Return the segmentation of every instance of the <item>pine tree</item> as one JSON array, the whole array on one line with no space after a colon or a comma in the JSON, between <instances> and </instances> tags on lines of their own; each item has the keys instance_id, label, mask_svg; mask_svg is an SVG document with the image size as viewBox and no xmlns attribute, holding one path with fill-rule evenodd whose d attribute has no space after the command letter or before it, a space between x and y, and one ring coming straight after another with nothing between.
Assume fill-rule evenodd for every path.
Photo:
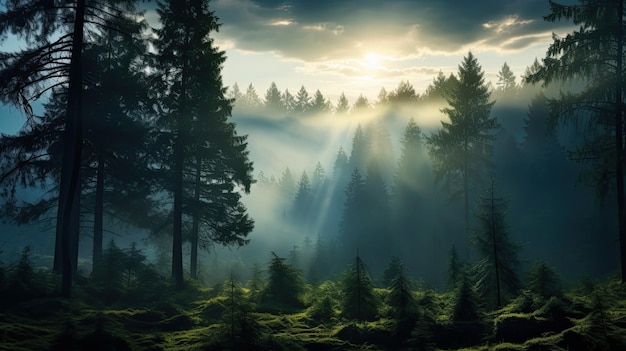
<instances>
[{"instance_id":1,"label":"pine tree","mask_svg":"<svg viewBox=\"0 0 626 351\"><path fill-rule=\"evenodd\" d=\"M349 104L348 100L343 92L342 92L339 98L335 109L335 113L338 114L344 114L348 112L350 107L349 108Z\"/></svg>"},{"instance_id":2,"label":"pine tree","mask_svg":"<svg viewBox=\"0 0 626 351\"><path fill-rule=\"evenodd\" d=\"M265 95L265 108L268 112L272 113L276 113L284 111L284 106L283 106L281 94L276 85L275 82L272 82Z\"/></svg>"},{"instance_id":3,"label":"pine tree","mask_svg":"<svg viewBox=\"0 0 626 351\"><path fill-rule=\"evenodd\" d=\"M400 262L398 269L389 286L389 294L387 297L387 304L392 308L392 312L395 318L400 321L404 320L417 313L417 303L411 291L411 283L405 273L403 265Z\"/></svg>"},{"instance_id":4,"label":"pine tree","mask_svg":"<svg viewBox=\"0 0 626 351\"><path fill-rule=\"evenodd\" d=\"M281 97L281 103L285 112L288 114L296 111L297 108L295 99L288 89L286 89Z\"/></svg>"},{"instance_id":5,"label":"pine tree","mask_svg":"<svg viewBox=\"0 0 626 351\"><path fill-rule=\"evenodd\" d=\"M541 67L527 75L527 80L533 83L541 81L546 85L555 82L566 82L583 80L586 84L582 90L565 93L550 101L553 126L561 122L577 126L584 136L579 147L570 154L571 158L591 164L593 174L586 180L606 191L612 187L606 186L607 179L614 184L617 204L621 277L622 282L626 282L626 208L624 184L624 61L624 1L588 0L575 5L562 5L550 1L551 13L544 19L551 22L570 20L575 24L579 25L579 29L565 36L553 36L553 42L547 51Z\"/></svg>"},{"instance_id":6,"label":"pine tree","mask_svg":"<svg viewBox=\"0 0 626 351\"><path fill-rule=\"evenodd\" d=\"M266 303L271 304L281 310L283 306L288 307L302 307L302 294L304 293L305 283L302 277L301 272L291 265L285 262L285 259L278 256L273 252L268 268L268 281L262 296L262 300Z\"/></svg>"},{"instance_id":7,"label":"pine tree","mask_svg":"<svg viewBox=\"0 0 626 351\"><path fill-rule=\"evenodd\" d=\"M460 276L457 286L454 293L452 309L452 320L455 322L465 322L478 320L480 317L480 308L478 302L478 297L471 282L467 272L464 271Z\"/></svg>"},{"instance_id":8,"label":"pine tree","mask_svg":"<svg viewBox=\"0 0 626 351\"><path fill-rule=\"evenodd\" d=\"M227 298L224 310L221 317L223 329L221 334L226 340L224 349L237 350L257 349L261 335L261 327L252 313L254 308L247 300L242 289L235 276L231 273L229 279L225 281L223 291Z\"/></svg>"},{"instance_id":9,"label":"pine tree","mask_svg":"<svg viewBox=\"0 0 626 351\"><path fill-rule=\"evenodd\" d=\"M460 277L463 273L463 267L461 262L457 251L454 245L451 245L451 248L449 252L448 265L448 275L449 275L448 279L450 287L455 288L460 280Z\"/></svg>"},{"instance_id":10,"label":"pine tree","mask_svg":"<svg viewBox=\"0 0 626 351\"><path fill-rule=\"evenodd\" d=\"M363 234L366 229L363 219L365 218L365 206L367 206L364 200L364 195L365 183L358 169L354 169L351 178L345 189L345 201L340 226L341 239L343 255L349 257L353 252L358 251Z\"/></svg>"},{"instance_id":11,"label":"pine tree","mask_svg":"<svg viewBox=\"0 0 626 351\"><path fill-rule=\"evenodd\" d=\"M515 76L506 62L505 62L500 70L497 74L497 78L498 80L496 84L500 91L506 93L510 93L514 91L516 87Z\"/></svg>"},{"instance_id":12,"label":"pine tree","mask_svg":"<svg viewBox=\"0 0 626 351\"><path fill-rule=\"evenodd\" d=\"M249 110L257 110L262 106L262 102L257 93L255 88L253 87L252 83L250 83L241 99L241 103L243 107Z\"/></svg>"},{"instance_id":13,"label":"pine tree","mask_svg":"<svg viewBox=\"0 0 626 351\"><path fill-rule=\"evenodd\" d=\"M394 103L409 103L414 102L418 99L418 95L416 93L414 88L407 79L407 81L402 80L398 85L396 89L389 94L387 98L389 102Z\"/></svg>"},{"instance_id":14,"label":"pine tree","mask_svg":"<svg viewBox=\"0 0 626 351\"><path fill-rule=\"evenodd\" d=\"M307 176L306 172L303 172L300 178L298 185L298 189L295 196L293 206L293 213L294 217L298 220L306 221L310 212L311 207L312 203L312 196L311 183L308 176Z\"/></svg>"},{"instance_id":15,"label":"pine tree","mask_svg":"<svg viewBox=\"0 0 626 351\"><path fill-rule=\"evenodd\" d=\"M359 112L368 109L370 106L368 99L362 94L361 93L353 105L352 110L354 112Z\"/></svg>"},{"instance_id":16,"label":"pine tree","mask_svg":"<svg viewBox=\"0 0 626 351\"><path fill-rule=\"evenodd\" d=\"M554 269L550 267L543 261L537 261L532 267L528 274L527 281L527 287L530 292L547 299L554 296L560 296L562 293L562 288L557 274Z\"/></svg>"},{"instance_id":17,"label":"pine tree","mask_svg":"<svg viewBox=\"0 0 626 351\"><path fill-rule=\"evenodd\" d=\"M387 92L385 88L383 87L382 87L379 92L377 97L376 106L379 107L385 106L389 101L389 97Z\"/></svg>"},{"instance_id":18,"label":"pine tree","mask_svg":"<svg viewBox=\"0 0 626 351\"><path fill-rule=\"evenodd\" d=\"M308 112L311 107L311 98L308 93L305 87L301 85L301 87L297 94L295 98L294 112L299 113L303 113Z\"/></svg>"},{"instance_id":19,"label":"pine tree","mask_svg":"<svg viewBox=\"0 0 626 351\"><path fill-rule=\"evenodd\" d=\"M318 88L314 94L312 101L310 105L309 112L316 113L324 113L330 111L330 102L326 100Z\"/></svg>"},{"instance_id":20,"label":"pine tree","mask_svg":"<svg viewBox=\"0 0 626 351\"><path fill-rule=\"evenodd\" d=\"M243 95L238 85L239 84L235 82L233 86L229 89L228 90L228 98L233 101L234 104L238 106L241 102Z\"/></svg>"},{"instance_id":21,"label":"pine tree","mask_svg":"<svg viewBox=\"0 0 626 351\"><path fill-rule=\"evenodd\" d=\"M403 271L403 264L397 256L393 255L390 259L386 268L383 273L382 286L389 287L394 278Z\"/></svg>"},{"instance_id":22,"label":"pine tree","mask_svg":"<svg viewBox=\"0 0 626 351\"><path fill-rule=\"evenodd\" d=\"M492 181L491 185L485 196L480 197L477 218L479 223L476 229L476 245L482 259L477 266L478 281L477 286L482 297L491 307L500 308L506 297L515 296L521 287L521 283L518 274L520 263L517 257L519 246L513 243L510 238L510 232L505 221L505 214L507 203L505 199L497 197L495 193L494 182Z\"/></svg>"},{"instance_id":23,"label":"pine tree","mask_svg":"<svg viewBox=\"0 0 626 351\"><path fill-rule=\"evenodd\" d=\"M490 169L491 143L494 138L493 132L498 126L497 120L489 115L494 102L489 102L490 95L488 87L484 79L484 72L476 59L470 51L459 67L458 82L445 98L450 106L441 110L449 117L449 122L442 121L442 129L428 138L429 150L433 163L436 182L443 182L445 188L452 198L464 197L465 226L469 236L469 211L471 186L480 183L486 170Z\"/></svg>"},{"instance_id":24,"label":"pine tree","mask_svg":"<svg viewBox=\"0 0 626 351\"><path fill-rule=\"evenodd\" d=\"M79 212L78 206L74 201L79 198L82 137L82 94L84 81L83 76L83 51L90 32L105 28L116 28L122 32L127 29L119 27L120 19L134 18L136 12L134 6L135 1L104 1L87 6L86 0L76 0L59 4L49 1L30 1L8 2L0 14L0 35L4 40L9 32L16 34L25 41L26 49L10 53L2 53L3 59L0 64L0 100L22 106L27 116L32 119L33 114L31 103L57 87L67 86L66 114L63 131L62 160L60 179L57 222L56 226L57 246L55 253L57 265L54 267L62 272L62 292L65 297L70 297L73 271L71 255L71 245L78 240L78 224L71 218L77 218Z\"/></svg>"},{"instance_id":25,"label":"pine tree","mask_svg":"<svg viewBox=\"0 0 626 351\"><path fill-rule=\"evenodd\" d=\"M357 253L355 263L348 268L344 275L342 283L342 296L341 307L342 313L346 318L362 320L371 320L377 315L380 302L374 291L374 285L372 280L366 270L361 259Z\"/></svg>"}]
</instances>

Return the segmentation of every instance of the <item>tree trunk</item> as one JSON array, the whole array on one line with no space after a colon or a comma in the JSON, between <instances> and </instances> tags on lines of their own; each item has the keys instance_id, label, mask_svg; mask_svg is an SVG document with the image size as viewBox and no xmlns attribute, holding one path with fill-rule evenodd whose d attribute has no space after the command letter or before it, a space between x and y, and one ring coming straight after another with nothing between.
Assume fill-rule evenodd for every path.
<instances>
[{"instance_id":1,"label":"tree trunk","mask_svg":"<svg viewBox=\"0 0 626 351\"><path fill-rule=\"evenodd\" d=\"M94 223L93 242L92 265L92 272L97 269L98 262L102 255L103 241L103 222L104 200L104 160L101 154L99 153L97 163L98 161L96 180L96 189L94 209Z\"/></svg>"},{"instance_id":2,"label":"tree trunk","mask_svg":"<svg viewBox=\"0 0 626 351\"><path fill-rule=\"evenodd\" d=\"M72 49L69 77L69 86L65 125L63 140L63 154L58 208L57 215L57 234L55 253L55 261L56 269L62 272L62 295L66 298L71 298L72 274L72 264L71 253L73 238L79 234L74 232L77 228L71 225L72 213L76 205L74 201L76 192L79 185L81 158L82 138L82 55L85 0L77 0L73 34Z\"/></svg>"},{"instance_id":3,"label":"tree trunk","mask_svg":"<svg viewBox=\"0 0 626 351\"><path fill-rule=\"evenodd\" d=\"M80 226L80 210L81 182L80 176L79 175L78 186L74 189L72 209L71 210L70 228L71 238L71 263L72 275L75 275L77 273L78 261L79 248Z\"/></svg>"},{"instance_id":4,"label":"tree trunk","mask_svg":"<svg viewBox=\"0 0 626 351\"><path fill-rule=\"evenodd\" d=\"M623 9L623 0L619 0L618 4L617 47L616 67L615 104L615 121L616 153L616 179L618 215L620 250L620 257L621 279L622 284L626 282L626 215L624 205L624 163L623 134L626 130L623 121L622 109L623 105L622 100L623 96L622 83L623 75L622 71L623 61Z\"/></svg>"},{"instance_id":5,"label":"tree trunk","mask_svg":"<svg viewBox=\"0 0 626 351\"><path fill-rule=\"evenodd\" d=\"M194 198L193 217L191 237L190 242L191 242L190 265L190 275L192 279L197 279L198 246L199 236L199 209L198 209L200 198L200 191L201 169L201 160L198 155L196 159L195 188L194 191Z\"/></svg>"}]
</instances>

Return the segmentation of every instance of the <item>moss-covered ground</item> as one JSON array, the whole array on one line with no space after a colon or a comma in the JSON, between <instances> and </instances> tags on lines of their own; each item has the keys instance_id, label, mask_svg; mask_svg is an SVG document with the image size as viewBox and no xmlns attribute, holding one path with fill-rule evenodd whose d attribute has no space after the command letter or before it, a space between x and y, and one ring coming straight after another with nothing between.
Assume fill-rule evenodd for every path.
<instances>
[{"instance_id":1,"label":"moss-covered ground","mask_svg":"<svg viewBox=\"0 0 626 351\"><path fill-rule=\"evenodd\" d=\"M240 313L229 313L236 307L233 299L221 289L191 284L183 292L175 292L166 286L156 299L127 298L105 299L87 288L76 286L73 299L67 300L52 296L22 298L9 296L0 304L0 350L12 351L29 350L144 350L148 351L239 350L461 350L626 350L626 287L612 280L585 288L573 288L556 297L543 298L524 292L499 310L483 312L479 320L458 322L451 320L450 313L453 298L451 293L415 291L414 295L420 307L415 320L399 321L383 306L377 319L367 321L349 320L341 317L340 305L331 294L328 300L330 309L320 314L313 297L306 298L302 308L283 309L278 312L258 312L263 310L277 311L276 306L263 307L262 303L250 303L248 309ZM251 300L251 292L242 288L242 301ZM377 289L377 294L386 295L385 289ZM310 294L321 291L312 287Z\"/></svg>"}]
</instances>

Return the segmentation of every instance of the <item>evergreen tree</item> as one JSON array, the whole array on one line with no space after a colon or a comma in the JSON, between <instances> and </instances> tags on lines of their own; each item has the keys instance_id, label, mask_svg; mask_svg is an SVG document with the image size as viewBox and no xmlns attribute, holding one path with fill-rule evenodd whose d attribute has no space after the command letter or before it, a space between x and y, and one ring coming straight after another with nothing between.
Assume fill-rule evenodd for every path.
<instances>
[{"instance_id":1,"label":"evergreen tree","mask_svg":"<svg viewBox=\"0 0 626 351\"><path fill-rule=\"evenodd\" d=\"M507 203L504 199L496 196L493 181L485 196L480 197L478 212L476 216L479 224L476 230L476 245L482 259L479 263L477 269L478 278L477 286L482 297L492 307L500 308L505 298L515 296L521 287L517 271L520 263L517 257L519 246L513 243L510 238L510 233L504 217Z\"/></svg>"},{"instance_id":2,"label":"evergreen tree","mask_svg":"<svg viewBox=\"0 0 626 351\"><path fill-rule=\"evenodd\" d=\"M505 93L510 93L515 90L516 87L515 76L506 62L505 62L500 70L497 74L497 78L498 80L496 84L499 90Z\"/></svg>"},{"instance_id":3,"label":"evergreen tree","mask_svg":"<svg viewBox=\"0 0 626 351\"><path fill-rule=\"evenodd\" d=\"M285 259L277 256L273 251L272 256L268 268L268 281L264 291L262 299L267 303L272 304L281 309L281 306L292 307L302 307L302 294L304 293L305 283L302 277L301 272L289 264L284 262Z\"/></svg>"},{"instance_id":4,"label":"evergreen tree","mask_svg":"<svg viewBox=\"0 0 626 351\"><path fill-rule=\"evenodd\" d=\"M341 240L343 251L343 256L348 257L353 253L358 250L362 239L363 233L367 228L363 220L365 217L365 208L367 205L364 200L364 195L365 183L358 169L354 169L351 178L345 189L345 199L340 226Z\"/></svg>"},{"instance_id":5,"label":"evergreen tree","mask_svg":"<svg viewBox=\"0 0 626 351\"><path fill-rule=\"evenodd\" d=\"M447 99L449 94L451 93L458 82L457 78L451 73L447 78L441 70L438 74L432 81L421 96L421 100L428 101L437 101L443 99Z\"/></svg>"},{"instance_id":6,"label":"evergreen tree","mask_svg":"<svg viewBox=\"0 0 626 351\"><path fill-rule=\"evenodd\" d=\"M265 95L265 106L266 110L271 113L275 113L282 112L284 108L282 101L282 96L275 83L276 82L272 82Z\"/></svg>"},{"instance_id":7,"label":"evergreen tree","mask_svg":"<svg viewBox=\"0 0 626 351\"><path fill-rule=\"evenodd\" d=\"M308 217L312 204L311 183L308 176L307 176L306 172L303 172L300 178L298 185L298 189L295 196L293 206L293 214L296 219L305 221Z\"/></svg>"},{"instance_id":8,"label":"evergreen tree","mask_svg":"<svg viewBox=\"0 0 626 351\"><path fill-rule=\"evenodd\" d=\"M379 107L385 106L389 101L389 97L387 92L385 88L383 87L382 87L379 92L377 97L376 106Z\"/></svg>"},{"instance_id":9,"label":"evergreen tree","mask_svg":"<svg viewBox=\"0 0 626 351\"><path fill-rule=\"evenodd\" d=\"M377 164L373 163L368 168L367 174L364 183L362 199L362 216L360 219L363 229L360 234L359 247L360 252L370 258L373 271L380 275L383 270L387 261L391 255L394 243L392 238L386 233L391 224L391 214L390 199L386 184L380 169Z\"/></svg>"},{"instance_id":10,"label":"evergreen tree","mask_svg":"<svg viewBox=\"0 0 626 351\"><path fill-rule=\"evenodd\" d=\"M191 217L212 219L209 230L217 239L225 237L240 245L245 243L240 237L251 230L251 223L245 214L245 208L238 201L238 194L233 192L235 184L243 185L245 190L249 190L251 166L247 159L245 137L236 136L233 124L226 121L230 113L230 101L224 98L225 90L222 85L220 71L225 58L223 52L216 49L210 35L220 27L207 2L202 0L160 3L157 10L162 26L156 32L158 37L155 41L157 65L154 88L160 102L160 120L168 129L172 152L168 154L169 147L165 148L165 156L172 161L159 160L164 163L172 163L171 170L164 166L165 188L173 194L172 219L172 277L178 290L183 288L182 244L183 240L183 218L188 202L193 202ZM193 200L189 200L185 179L190 165L193 172ZM209 204L217 202L228 205L217 208L217 215Z\"/></svg>"},{"instance_id":11,"label":"evergreen tree","mask_svg":"<svg viewBox=\"0 0 626 351\"><path fill-rule=\"evenodd\" d=\"M285 112L288 114L296 111L297 108L296 101L292 94L286 89L282 96L281 97L281 103Z\"/></svg>"},{"instance_id":12,"label":"evergreen tree","mask_svg":"<svg viewBox=\"0 0 626 351\"><path fill-rule=\"evenodd\" d=\"M377 314L380 302L374 291L374 285L372 280L366 270L361 259L357 253L356 259L354 264L350 266L344 274L342 288L342 295L341 308L343 316L347 318L361 320L373 320Z\"/></svg>"},{"instance_id":13,"label":"evergreen tree","mask_svg":"<svg viewBox=\"0 0 626 351\"><path fill-rule=\"evenodd\" d=\"M0 64L0 101L22 106L27 116L32 119L33 111L30 103L40 98L49 91L61 86L67 87L66 114L63 131L62 158L56 228L57 246L55 254L59 263L56 267L62 274L62 292L65 297L71 297L72 271L71 246L78 238L78 224L71 218L77 218L79 211L75 199L79 198L82 137L82 93L84 81L83 76L83 51L90 32L105 28L115 28L123 32L127 29L121 28L120 23L133 23L124 19L135 18L134 1L102 1L96 4L87 5L85 0L77 0L58 4L48 1L29 1L7 2L0 14L0 37L4 40L9 32L18 35L24 42L26 48L10 53L2 53L3 60Z\"/></svg>"},{"instance_id":14,"label":"evergreen tree","mask_svg":"<svg viewBox=\"0 0 626 351\"><path fill-rule=\"evenodd\" d=\"M478 297L466 272L464 271L460 276L457 286L454 293L452 309L452 320L455 322L465 322L478 320L480 317L480 308L478 302Z\"/></svg>"},{"instance_id":15,"label":"evergreen tree","mask_svg":"<svg viewBox=\"0 0 626 351\"><path fill-rule=\"evenodd\" d=\"M353 105L352 110L354 112L359 112L368 109L370 106L368 99L362 94L361 93Z\"/></svg>"},{"instance_id":16,"label":"evergreen tree","mask_svg":"<svg viewBox=\"0 0 626 351\"><path fill-rule=\"evenodd\" d=\"M455 288L459 281L460 277L463 273L463 269L462 262L460 261L458 253L454 245L451 245L451 248L449 252L448 263L448 275L449 275L448 279L450 287Z\"/></svg>"},{"instance_id":17,"label":"evergreen tree","mask_svg":"<svg viewBox=\"0 0 626 351\"><path fill-rule=\"evenodd\" d=\"M326 173L320 162L317 162L316 166L313 172L311 180L311 185L312 191L316 193L320 191L324 185L326 181Z\"/></svg>"},{"instance_id":18,"label":"evergreen tree","mask_svg":"<svg viewBox=\"0 0 626 351\"><path fill-rule=\"evenodd\" d=\"M228 98L233 101L233 103L239 106L239 105L242 101L241 100L243 96L243 94L240 89L238 85L239 84L235 82L233 86L229 89L228 90Z\"/></svg>"},{"instance_id":19,"label":"evergreen tree","mask_svg":"<svg viewBox=\"0 0 626 351\"><path fill-rule=\"evenodd\" d=\"M562 288L557 274L554 269L550 267L543 261L537 261L532 267L528 274L526 286L530 292L542 297L546 300L554 296L560 296L562 293Z\"/></svg>"},{"instance_id":20,"label":"evergreen tree","mask_svg":"<svg viewBox=\"0 0 626 351\"><path fill-rule=\"evenodd\" d=\"M308 112L311 107L311 98L308 93L304 86L301 86L301 87L297 94L295 98L294 112L299 113L303 113Z\"/></svg>"},{"instance_id":21,"label":"evergreen tree","mask_svg":"<svg viewBox=\"0 0 626 351\"><path fill-rule=\"evenodd\" d=\"M325 99L322 93L321 93L318 88L314 94L312 101L310 105L309 112L316 113L324 113L330 111L330 102Z\"/></svg>"},{"instance_id":22,"label":"evergreen tree","mask_svg":"<svg viewBox=\"0 0 626 351\"><path fill-rule=\"evenodd\" d=\"M221 317L223 329L222 334L226 340L224 349L237 350L242 350L255 349L259 348L259 340L261 336L261 327L253 315L253 306L247 300L242 289L235 276L231 273L229 279L225 282L223 291L227 298L224 310Z\"/></svg>"},{"instance_id":23,"label":"evergreen tree","mask_svg":"<svg viewBox=\"0 0 626 351\"><path fill-rule=\"evenodd\" d=\"M395 318L399 321L403 321L417 313L417 303L411 291L411 283L404 271L402 264L400 264L398 272L391 281L389 287L389 294L387 297L387 304L392 308L392 312Z\"/></svg>"},{"instance_id":24,"label":"evergreen tree","mask_svg":"<svg viewBox=\"0 0 626 351\"><path fill-rule=\"evenodd\" d=\"M393 255L390 259L386 268L383 273L382 286L389 287L394 278L403 271L403 264L397 256Z\"/></svg>"},{"instance_id":25,"label":"evergreen tree","mask_svg":"<svg viewBox=\"0 0 626 351\"><path fill-rule=\"evenodd\" d=\"M293 200L297 190L297 185L293 176L288 166L283 172L280 179L278 181L278 185L281 193L283 197L289 201Z\"/></svg>"},{"instance_id":26,"label":"evergreen tree","mask_svg":"<svg viewBox=\"0 0 626 351\"><path fill-rule=\"evenodd\" d=\"M252 83L250 83L244 95L242 96L241 101L242 106L250 110L255 110L260 108L263 104L257 93L255 88L253 87Z\"/></svg>"},{"instance_id":27,"label":"evergreen tree","mask_svg":"<svg viewBox=\"0 0 626 351\"><path fill-rule=\"evenodd\" d=\"M581 144L570 156L575 159L590 164L593 170L587 181L607 191L613 186L606 186L607 179L614 186L617 204L621 277L622 282L626 282L626 208L624 184L624 61L624 1L584 0L575 5L563 5L550 2L551 12L545 19L551 22L570 20L579 25L579 29L565 36L555 36L543 60L543 66L527 75L527 80L534 83L542 80L545 86L552 82L585 81L584 89L563 94L550 102L553 121L550 125L557 125L560 121L578 126L583 135Z\"/></svg>"},{"instance_id":28,"label":"evergreen tree","mask_svg":"<svg viewBox=\"0 0 626 351\"><path fill-rule=\"evenodd\" d=\"M449 122L442 121L442 129L428 138L429 150L433 163L436 182L443 182L445 188L453 198L463 195L464 199L465 225L469 229L470 186L481 181L485 171L490 168L491 144L494 137L493 132L498 126L496 119L489 116L494 102L489 102L490 94L484 79L484 72L476 59L470 51L459 67L458 82L450 92L446 99L450 106L441 110L449 117Z\"/></svg>"},{"instance_id":29,"label":"evergreen tree","mask_svg":"<svg viewBox=\"0 0 626 351\"><path fill-rule=\"evenodd\" d=\"M351 170L358 169L362 173L366 171L368 163L369 140L368 139L360 124L359 124L356 129L352 139L352 147L349 162Z\"/></svg>"},{"instance_id":30,"label":"evergreen tree","mask_svg":"<svg viewBox=\"0 0 626 351\"><path fill-rule=\"evenodd\" d=\"M338 114L344 114L348 112L350 107L349 108L349 104L348 100L343 92L342 92L339 98L335 109L335 113Z\"/></svg>"},{"instance_id":31,"label":"evergreen tree","mask_svg":"<svg viewBox=\"0 0 626 351\"><path fill-rule=\"evenodd\" d=\"M406 81L402 80L399 84L397 88L388 95L388 101L392 103L408 103L416 101L418 97L413 86L412 86L408 80Z\"/></svg>"}]
</instances>

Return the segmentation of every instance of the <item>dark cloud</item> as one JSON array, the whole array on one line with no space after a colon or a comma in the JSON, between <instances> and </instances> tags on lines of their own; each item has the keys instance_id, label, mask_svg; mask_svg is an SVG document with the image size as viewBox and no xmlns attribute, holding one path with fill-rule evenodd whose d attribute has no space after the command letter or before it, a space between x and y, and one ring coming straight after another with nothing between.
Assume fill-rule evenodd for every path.
<instances>
[{"instance_id":1,"label":"dark cloud","mask_svg":"<svg viewBox=\"0 0 626 351\"><path fill-rule=\"evenodd\" d=\"M254 51L272 51L284 57L313 61L350 58L374 49L395 56L418 55L421 51L455 52L464 51L468 45L480 44L503 50L520 50L546 37L537 34L548 33L556 28L555 24L543 22L543 18L549 11L548 0L492 0L478 1L456 0L404 0L370 0L348 1L326 0L319 1L299 0L288 1L266 0L218 0L211 3L223 23L221 37L233 41L238 49Z\"/></svg>"}]
</instances>

